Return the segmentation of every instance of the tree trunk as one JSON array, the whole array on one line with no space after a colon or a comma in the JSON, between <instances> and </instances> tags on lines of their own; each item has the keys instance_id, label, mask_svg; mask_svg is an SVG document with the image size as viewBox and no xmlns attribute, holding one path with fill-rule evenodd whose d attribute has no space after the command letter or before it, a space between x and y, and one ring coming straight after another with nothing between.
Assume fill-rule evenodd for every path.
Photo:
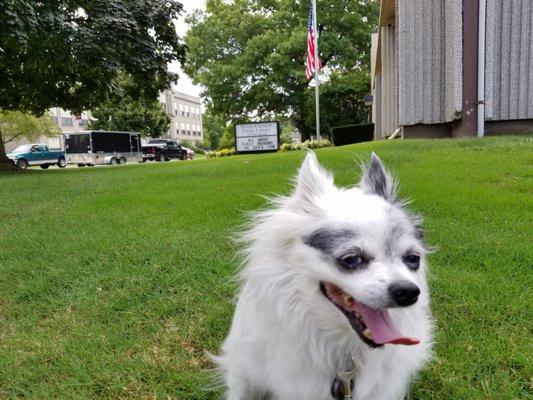
<instances>
[{"instance_id":1,"label":"tree trunk","mask_svg":"<svg viewBox=\"0 0 533 400\"><path fill-rule=\"evenodd\" d=\"M9 158L8 159L6 154L5 145L2 136L0 132L0 172L3 171L10 171L17 170L17 169L13 162Z\"/></svg>"},{"instance_id":2,"label":"tree trunk","mask_svg":"<svg viewBox=\"0 0 533 400\"><path fill-rule=\"evenodd\" d=\"M311 131L305 122L303 118L300 118L296 117L298 118L293 118L293 123L300 133L301 137L301 141L303 142L310 139L311 135Z\"/></svg>"}]
</instances>

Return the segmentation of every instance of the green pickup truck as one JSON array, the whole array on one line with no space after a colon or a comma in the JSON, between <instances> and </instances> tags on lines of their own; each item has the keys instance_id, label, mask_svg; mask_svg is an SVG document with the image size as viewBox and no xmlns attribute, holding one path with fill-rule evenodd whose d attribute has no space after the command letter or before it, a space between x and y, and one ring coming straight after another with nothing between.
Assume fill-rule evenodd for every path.
<instances>
[{"instance_id":1,"label":"green pickup truck","mask_svg":"<svg viewBox=\"0 0 533 400\"><path fill-rule=\"evenodd\" d=\"M61 168L63 168L67 166L64 150L52 150L45 144L27 144L19 146L7 155L19 169L25 169L31 165L39 165L42 169L46 169L51 165L56 165Z\"/></svg>"}]
</instances>

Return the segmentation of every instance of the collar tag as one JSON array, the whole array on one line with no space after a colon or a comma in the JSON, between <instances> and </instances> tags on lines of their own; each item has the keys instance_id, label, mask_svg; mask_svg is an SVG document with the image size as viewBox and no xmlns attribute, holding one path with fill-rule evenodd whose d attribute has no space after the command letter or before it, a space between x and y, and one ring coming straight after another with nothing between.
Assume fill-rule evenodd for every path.
<instances>
[{"instance_id":1,"label":"collar tag","mask_svg":"<svg viewBox=\"0 0 533 400\"><path fill-rule=\"evenodd\" d=\"M338 377L335 377L332 383L331 390L331 394L335 400L352 400L352 391L354 387L354 383L353 379L342 379Z\"/></svg>"}]
</instances>

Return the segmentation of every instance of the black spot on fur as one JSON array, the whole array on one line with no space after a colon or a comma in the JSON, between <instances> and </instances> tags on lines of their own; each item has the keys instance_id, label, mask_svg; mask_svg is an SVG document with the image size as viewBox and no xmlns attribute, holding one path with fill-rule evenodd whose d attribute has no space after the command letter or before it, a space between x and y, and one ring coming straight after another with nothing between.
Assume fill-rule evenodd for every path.
<instances>
[{"instance_id":1,"label":"black spot on fur","mask_svg":"<svg viewBox=\"0 0 533 400\"><path fill-rule=\"evenodd\" d=\"M375 194L393 203L396 201L396 185L393 179L387 171L376 154L373 153L370 162L363 171L363 175L359 185L367 194Z\"/></svg>"},{"instance_id":2,"label":"black spot on fur","mask_svg":"<svg viewBox=\"0 0 533 400\"><path fill-rule=\"evenodd\" d=\"M332 255L333 250L341 243L345 242L354 238L356 235L354 231L349 229L319 229L310 235L304 238L304 243L307 245L322 251L328 254Z\"/></svg>"}]
</instances>

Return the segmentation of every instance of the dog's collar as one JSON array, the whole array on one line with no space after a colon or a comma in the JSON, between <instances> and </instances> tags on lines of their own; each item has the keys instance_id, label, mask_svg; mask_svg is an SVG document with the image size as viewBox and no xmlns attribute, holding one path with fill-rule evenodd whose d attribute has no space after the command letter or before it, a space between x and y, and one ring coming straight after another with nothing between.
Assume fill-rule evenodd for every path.
<instances>
[{"instance_id":1,"label":"dog's collar","mask_svg":"<svg viewBox=\"0 0 533 400\"><path fill-rule=\"evenodd\" d=\"M352 393L354 386L354 378L356 373L355 360L352 355L352 361L353 365L352 369L338 374L334 378L332 382L331 389L331 394L335 400L353 400Z\"/></svg>"}]
</instances>

